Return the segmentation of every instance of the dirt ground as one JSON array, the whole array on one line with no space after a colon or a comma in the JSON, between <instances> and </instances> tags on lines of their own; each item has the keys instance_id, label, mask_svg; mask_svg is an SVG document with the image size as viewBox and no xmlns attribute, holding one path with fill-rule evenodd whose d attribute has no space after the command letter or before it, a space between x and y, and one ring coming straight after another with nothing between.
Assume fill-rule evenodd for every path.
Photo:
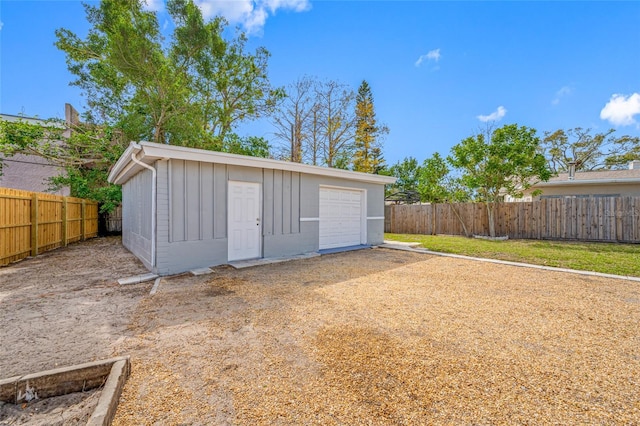
<instances>
[{"instance_id":1,"label":"dirt ground","mask_svg":"<svg viewBox=\"0 0 640 426\"><path fill-rule=\"evenodd\" d=\"M126 338L132 314L137 305L149 291L143 287L122 287L115 282L120 278L148 272L139 261L120 245L120 238L94 239L43 254L0 269L0 379L93 361L110 357L120 342ZM0 425L28 424L33 425L64 425L85 424L96 404L100 394L98 390L42 400L16 406L12 404L0 404Z\"/></svg>"},{"instance_id":2,"label":"dirt ground","mask_svg":"<svg viewBox=\"0 0 640 426\"><path fill-rule=\"evenodd\" d=\"M60 396L36 400L18 405L0 402L0 426L27 424L31 426L86 426L89 419L93 413L100 397L100 389L95 389L84 392L78 392Z\"/></svg>"},{"instance_id":3,"label":"dirt ground","mask_svg":"<svg viewBox=\"0 0 640 426\"><path fill-rule=\"evenodd\" d=\"M640 286L635 282L576 275L382 249L365 250L240 270L220 266L210 275L195 277L187 275L163 279L155 296L148 295L152 283L121 287L114 280L145 271L113 238L88 242L0 270L0 377L120 355L131 354L132 370L113 424L532 424L640 424Z\"/></svg>"}]
</instances>

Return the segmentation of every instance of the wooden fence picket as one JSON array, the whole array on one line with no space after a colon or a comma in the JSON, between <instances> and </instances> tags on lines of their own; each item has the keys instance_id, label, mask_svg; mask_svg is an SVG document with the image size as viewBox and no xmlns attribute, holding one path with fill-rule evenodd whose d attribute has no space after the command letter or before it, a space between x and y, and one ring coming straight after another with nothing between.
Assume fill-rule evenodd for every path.
<instances>
[{"instance_id":1,"label":"wooden fence picket","mask_svg":"<svg viewBox=\"0 0 640 426\"><path fill-rule=\"evenodd\" d=\"M98 203L93 201L44 193L40 193L4 188L0 188L0 267L15 261L66 245L73 242L97 236L98 230Z\"/></svg>"}]
</instances>

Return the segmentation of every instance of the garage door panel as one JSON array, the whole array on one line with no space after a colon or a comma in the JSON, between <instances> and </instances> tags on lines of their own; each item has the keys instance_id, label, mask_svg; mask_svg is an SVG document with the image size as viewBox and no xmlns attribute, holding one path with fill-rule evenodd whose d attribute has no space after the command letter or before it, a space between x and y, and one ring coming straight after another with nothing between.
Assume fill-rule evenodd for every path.
<instances>
[{"instance_id":1,"label":"garage door panel","mask_svg":"<svg viewBox=\"0 0 640 426\"><path fill-rule=\"evenodd\" d=\"M320 207L319 211L320 215L320 223L319 230L320 234L319 243L320 249L324 249L357 245L361 244L362 230L362 191L356 190L325 188L320 188Z\"/></svg>"}]
</instances>

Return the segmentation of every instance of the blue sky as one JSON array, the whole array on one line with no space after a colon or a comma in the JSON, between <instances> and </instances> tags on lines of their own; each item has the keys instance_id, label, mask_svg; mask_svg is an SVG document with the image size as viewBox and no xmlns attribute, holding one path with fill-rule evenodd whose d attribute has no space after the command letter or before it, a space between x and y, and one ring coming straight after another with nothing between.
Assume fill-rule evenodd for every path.
<instances>
[{"instance_id":1,"label":"blue sky","mask_svg":"<svg viewBox=\"0 0 640 426\"><path fill-rule=\"evenodd\" d=\"M221 14L250 33L250 47L264 46L272 53L268 70L273 85L286 85L305 75L338 80L356 88L364 78L372 87L378 119L391 129L384 146L385 159L391 164L409 155L421 161L437 151L446 156L452 146L492 121L497 125L516 123L536 128L540 134L561 128L588 127L600 132L614 127L618 134L640 135L640 2L487 2L240 0L217 2L197 0L206 15ZM65 56L54 47L54 29L64 27L84 36L89 28L80 1L1 1L0 6L0 113L61 118L66 101L82 110L84 103L79 90L67 84L73 79L66 69ZM270 123L262 121L240 127L239 134L255 134L272 140ZM158 11L161 23L168 21L161 0L150 0L148 7Z\"/></svg>"}]
</instances>

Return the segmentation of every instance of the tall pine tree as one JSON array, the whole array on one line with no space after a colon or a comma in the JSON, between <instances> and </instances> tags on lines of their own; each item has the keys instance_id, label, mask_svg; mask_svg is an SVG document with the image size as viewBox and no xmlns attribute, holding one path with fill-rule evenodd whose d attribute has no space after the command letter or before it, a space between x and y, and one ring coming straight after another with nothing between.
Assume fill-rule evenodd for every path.
<instances>
[{"instance_id":1,"label":"tall pine tree","mask_svg":"<svg viewBox=\"0 0 640 426\"><path fill-rule=\"evenodd\" d=\"M353 170L356 171L370 173L379 173L385 166L385 162L382 153L382 145L381 136L390 132L386 126L379 126L376 119L373 97L370 86L364 79L358 90L356 101L356 119L355 150L353 160Z\"/></svg>"}]
</instances>

